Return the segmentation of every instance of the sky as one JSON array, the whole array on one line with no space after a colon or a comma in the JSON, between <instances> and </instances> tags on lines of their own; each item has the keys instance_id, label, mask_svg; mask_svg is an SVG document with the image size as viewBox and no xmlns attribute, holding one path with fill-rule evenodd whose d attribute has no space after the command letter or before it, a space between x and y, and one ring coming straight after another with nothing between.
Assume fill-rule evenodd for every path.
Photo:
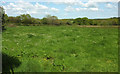
<instances>
[{"instance_id":1,"label":"sky","mask_svg":"<svg viewBox=\"0 0 120 74\"><path fill-rule=\"evenodd\" d=\"M56 16L60 19L71 19L82 17L80 18L85 17L89 17L87 18L92 19L105 18L118 17L118 4L119 0L33 0L35 1L31 0L4 0L0 1L0 6L3 6L4 10L5 8L5 13L9 16L18 16L22 14L29 14L33 17L36 18L40 18L40 19L46 16L47 15L52 15Z\"/></svg>"}]
</instances>

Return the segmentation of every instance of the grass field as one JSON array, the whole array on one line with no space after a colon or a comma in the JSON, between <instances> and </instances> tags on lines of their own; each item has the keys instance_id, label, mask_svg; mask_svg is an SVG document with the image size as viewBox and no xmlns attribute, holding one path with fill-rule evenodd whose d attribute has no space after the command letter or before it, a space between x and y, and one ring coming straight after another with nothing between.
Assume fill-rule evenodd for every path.
<instances>
[{"instance_id":1,"label":"grass field","mask_svg":"<svg viewBox=\"0 0 120 74\"><path fill-rule=\"evenodd\" d=\"M8 27L6 31L4 31L2 37L2 50L4 57L3 55L4 67L5 65L4 71L13 71L11 70L12 68L14 72L118 72L118 28L93 28L85 27L87 28L82 27L70 26L23 26L19 27ZM5 67L9 66L8 68Z\"/></svg>"}]
</instances>

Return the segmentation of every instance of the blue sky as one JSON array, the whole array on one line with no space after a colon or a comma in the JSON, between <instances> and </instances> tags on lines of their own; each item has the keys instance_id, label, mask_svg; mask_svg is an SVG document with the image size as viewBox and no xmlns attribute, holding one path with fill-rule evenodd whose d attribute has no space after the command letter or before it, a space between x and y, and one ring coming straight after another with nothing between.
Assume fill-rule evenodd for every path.
<instances>
[{"instance_id":1,"label":"blue sky","mask_svg":"<svg viewBox=\"0 0 120 74\"><path fill-rule=\"evenodd\" d=\"M45 0L44 2L42 1L29 1L31 0L27 1L23 0L18 1L10 0L12 1L8 0L4 0L0 2L0 6L3 6L5 10L6 14L8 14L8 16L17 16L23 14L29 14L33 17L38 18L42 18L49 14L51 15L55 15L56 16L60 19L74 18L83 17L87 17L91 19L100 18L104 18L117 17L118 15L118 4L117 0L110 1L110 0L106 2L105 0L104 0L100 2L99 1L97 2L93 0L94 1L88 0L90 1L84 0L85 1L81 0L82 1L76 0L63 0L59 2L60 1L54 1L56 0L52 1L48 0L50 1Z\"/></svg>"}]
</instances>

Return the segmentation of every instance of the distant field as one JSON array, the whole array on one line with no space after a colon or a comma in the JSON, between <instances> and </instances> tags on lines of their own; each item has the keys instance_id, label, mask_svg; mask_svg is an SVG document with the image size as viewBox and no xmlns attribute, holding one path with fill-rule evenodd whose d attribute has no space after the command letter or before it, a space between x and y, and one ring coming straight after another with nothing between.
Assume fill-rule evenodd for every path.
<instances>
[{"instance_id":1,"label":"distant field","mask_svg":"<svg viewBox=\"0 0 120 74\"><path fill-rule=\"evenodd\" d=\"M69 26L22 26L20 27L8 27L6 31L3 32L2 49L2 50L5 55L3 58L3 62L11 62L9 63L4 63L4 66L8 66L17 67L12 70L15 72L118 72L118 28L97 28ZM10 67L4 69L4 71L8 71L8 70L12 71ZM6 59L5 60L6 54L8 59ZM11 59L8 58L11 57Z\"/></svg>"}]
</instances>

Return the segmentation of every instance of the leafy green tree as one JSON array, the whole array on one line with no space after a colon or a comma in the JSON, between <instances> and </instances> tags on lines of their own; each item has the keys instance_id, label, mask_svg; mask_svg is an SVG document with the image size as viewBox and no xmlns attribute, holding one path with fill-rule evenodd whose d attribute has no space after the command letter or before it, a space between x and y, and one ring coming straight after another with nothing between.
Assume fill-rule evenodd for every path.
<instances>
[{"instance_id":1,"label":"leafy green tree","mask_svg":"<svg viewBox=\"0 0 120 74\"><path fill-rule=\"evenodd\" d=\"M30 15L28 14L22 14L24 15L20 15L20 19L22 23L27 24L32 24L32 20Z\"/></svg>"},{"instance_id":2,"label":"leafy green tree","mask_svg":"<svg viewBox=\"0 0 120 74\"><path fill-rule=\"evenodd\" d=\"M89 19L87 17L83 17L82 20L83 25L91 25L89 23Z\"/></svg>"},{"instance_id":3,"label":"leafy green tree","mask_svg":"<svg viewBox=\"0 0 120 74\"><path fill-rule=\"evenodd\" d=\"M0 23L2 23L2 30L5 30L5 24L4 26L5 20L4 15L5 17L5 12L3 7L0 7Z\"/></svg>"},{"instance_id":4,"label":"leafy green tree","mask_svg":"<svg viewBox=\"0 0 120 74\"><path fill-rule=\"evenodd\" d=\"M58 16L54 16L48 15L42 19L42 23L44 24L51 25L59 25L60 23L57 17Z\"/></svg>"},{"instance_id":5,"label":"leafy green tree","mask_svg":"<svg viewBox=\"0 0 120 74\"><path fill-rule=\"evenodd\" d=\"M81 25L82 19L80 18L76 18L75 21L76 24Z\"/></svg>"},{"instance_id":6,"label":"leafy green tree","mask_svg":"<svg viewBox=\"0 0 120 74\"><path fill-rule=\"evenodd\" d=\"M89 25L94 25L94 23L92 19L89 20Z\"/></svg>"},{"instance_id":7,"label":"leafy green tree","mask_svg":"<svg viewBox=\"0 0 120 74\"><path fill-rule=\"evenodd\" d=\"M6 13L4 16L5 23L8 23L8 15Z\"/></svg>"},{"instance_id":8,"label":"leafy green tree","mask_svg":"<svg viewBox=\"0 0 120 74\"><path fill-rule=\"evenodd\" d=\"M47 25L48 24L47 20L48 19L44 17L41 21L43 25L44 24Z\"/></svg>"},{"instance_id":9,"label":"leafy green tree","mask_svg":"<svg viewBox=\"0 0 120 74\"><path fill-rule=\"evenodd\" d=\"M71 20L67 20L66 24L68 25L72 25L73 23L73 21Z\"/></svg>"},{"instance_id":10,"label":"leafy green tree","mask_svg":"<svg viewBox=\"0 0 120 74\"><path fill-rule=\"evenodd\" d=\"M75 19L75 23L79 25L89 25L89 19L86 17L82 17L84 18L77 18Z\"/></svg>"},{"instance_id":11,"label":"leafy green tree","mask_svg":"<svg viewBox=\"0 0 120 74\"><path fill-rule=\"evenodd\" d=\"M115 19L112 21L112 25L118 25L118 19Z\"/></svg>"},{"instance_id":12,"label":"leafy green tree","mask_svg":"<svg viewBox=\"0 0 120 74\"><path fill-rule=\"evenodd\" d=\"M51 16L51 20L53 25L59 25L59 21L57 17L58 16Z\"/></svg>"}]
</instances>

